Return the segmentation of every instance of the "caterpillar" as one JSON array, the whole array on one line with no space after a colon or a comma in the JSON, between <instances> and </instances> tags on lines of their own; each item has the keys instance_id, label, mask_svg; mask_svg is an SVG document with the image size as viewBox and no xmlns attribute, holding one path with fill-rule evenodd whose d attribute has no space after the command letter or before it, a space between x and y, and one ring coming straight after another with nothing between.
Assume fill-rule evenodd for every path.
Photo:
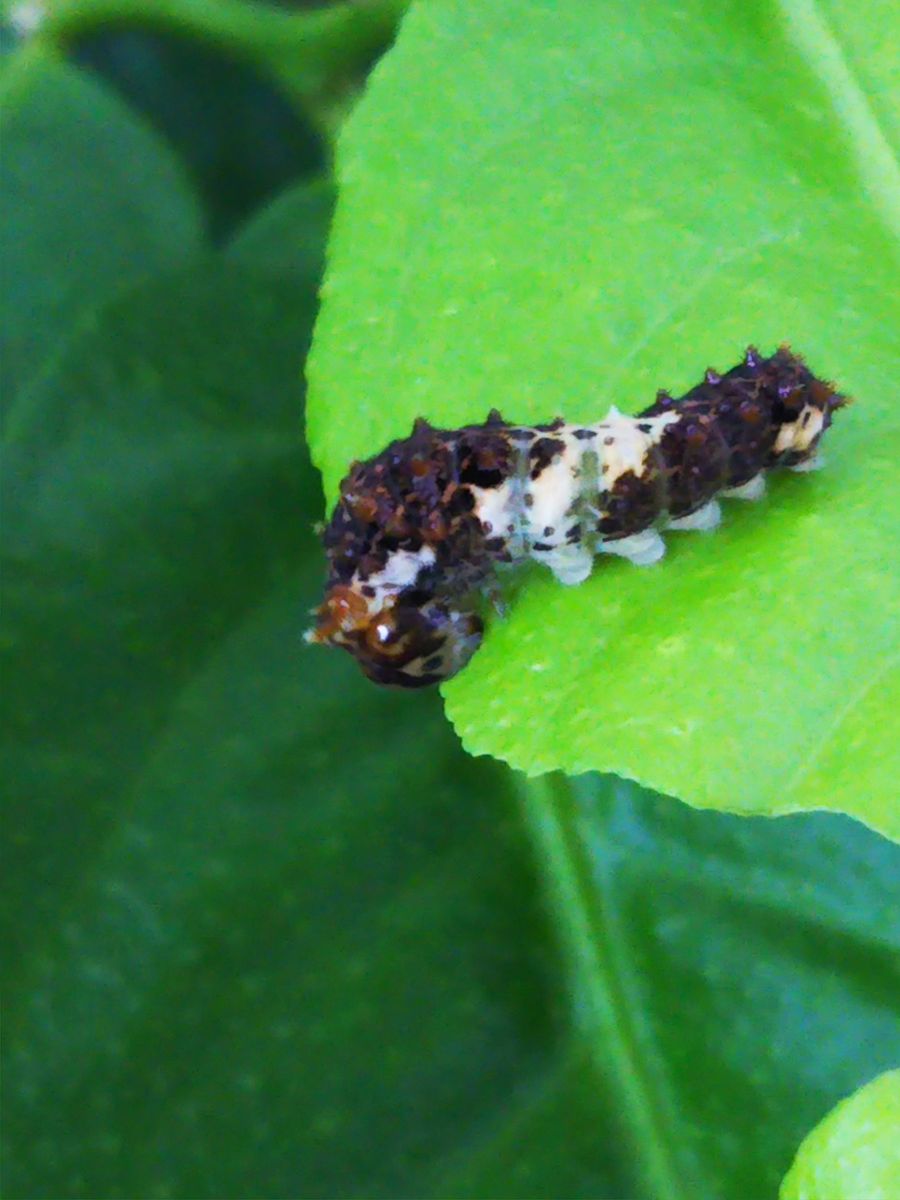
<instances>
[{"instance_id":1,"label":"caterpillar","mask_svg":"<svg viewBox=\"0 0 900 1200\"><path fill-rule=\"evenodd\" d=\"M419 688L450 678L468 662L482 640L481 597L497 566L533 559L546 564L563 584L576 585L588 577L597 554L616 554L645 567L665 555L664 530L712 530L720 522L719 496L753 501L765 492L765 472L778 466L807 471L818 465L817 448L834 412L848 402L831 384L815 377L799 356L783 345L768 359L751 346L740 363L723 374L707 368L703 381L678 399L661 390L650 407L633 417L612 409L598 424L569 424L561 418L537 427L507 423L494 409L483 424L447 431L418 418L408 437L393 442L374 458L352 464L322 538L329 566L325 594L306 641L339 646L354 656L368 678L382 684Z\"/></svg>"}]
</instances>

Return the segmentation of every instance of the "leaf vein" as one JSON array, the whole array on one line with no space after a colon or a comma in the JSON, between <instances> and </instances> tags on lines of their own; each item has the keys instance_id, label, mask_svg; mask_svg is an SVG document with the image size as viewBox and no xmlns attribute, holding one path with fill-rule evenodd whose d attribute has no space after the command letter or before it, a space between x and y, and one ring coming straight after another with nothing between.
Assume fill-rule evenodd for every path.
<instances>
[{"instance_id":1,"label":"leaf vein","mask_svg":"<svg viewBox=\"0 0 900 1200\"><path fill-rule=\"evenodd\" d=\"M900 239L900 165L860 84L856 79L838 40L819 10L815 0L779 0L789 37L827 93L835 115L847 134L861 182L878 214L894 238Z\"/></svg>"},{"instance_id":2,"label":"leaf vein","mask_svg":"<svg viewBox=\"0 0 900 1200\"><path fill-rule=\"evenodd\" d=\"M900 660L900 654L896 654L885 659L880 669L866 679L837 712L833 719L827 724L817 742L808 755L794 770L784 788L783 794L785 798L794 793L812 771L827 746L846 719L865 698L889 673Z\"/></svg>"}]
</instances>

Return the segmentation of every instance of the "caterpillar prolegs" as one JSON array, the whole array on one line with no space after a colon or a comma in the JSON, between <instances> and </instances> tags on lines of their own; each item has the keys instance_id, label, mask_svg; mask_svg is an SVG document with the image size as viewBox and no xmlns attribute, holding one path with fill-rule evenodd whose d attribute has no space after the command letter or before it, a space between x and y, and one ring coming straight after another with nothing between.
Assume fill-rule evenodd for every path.
<instances>
[{"instance_id":1,"label":"caterpillar prolegs","mask_svg":"<svg viewBox=\"0 0 900 1200\"><path fill-rule=\"evenodd\" d=\"M633 417L613 409L595 425L568 424L561 418L537 427L509 424L494 410L484 423L448 432L417 419L410 436L390 444L378 456L351 466L323 539L329 565L325 594L307 641L337 645L352 653L368 677L380 683L416 688L450 678L468 661L482 640L481 594L498 564L513 564L530 557L546 564L563 584L578 584L590 574L596 554L612 553L646 566L664 555L663 530L710 530L720 522L719 496L754 500L764 493L766 471L780 466L805 471L816 465L817 446L835 411L847 402L832 385L813 376L801 358L783 346L766 359L751 347L740 364L723 374L707 369L704 380L678 400L661 391L653 405Z\"/></svg>"}]
</instances>

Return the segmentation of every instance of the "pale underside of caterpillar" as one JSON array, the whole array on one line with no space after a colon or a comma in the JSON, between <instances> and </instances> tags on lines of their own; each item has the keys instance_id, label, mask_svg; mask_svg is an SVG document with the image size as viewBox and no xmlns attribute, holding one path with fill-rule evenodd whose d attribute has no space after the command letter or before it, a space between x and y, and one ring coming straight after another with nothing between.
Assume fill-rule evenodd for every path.
<instances>
[{"instance_id":1,"label":"pale underside of caterpillar","mask_svg":"<svg viewBox=\"0 0 900 1200\"><path fill-rule=\"evenodd\" d=\"M341 646L356 658L366 675L380 683L416 688L449 678L465 664L481 642L483 597L497 567L531 558L546 564L563 584L578 584L590 574L596 554L617 554L642 567L657 562L665 553L663 530L713 530L720 521L719 496L753 501L765 492L765 471L780 467L806 471L817 465L817 448L834 412L848 401L829 383L814 377L801 358L783 346L767 359L751 347L740 364L722 375L708 369L702 382L678 400L661 391L652 406L633 417L613 409L595 425L568 424L561 418L540 427L509 424L493 411L485 423L447 432L418 419L410 436L394 442L372 459L351 466L323 539L329 566L325 595L307 641Z\"/></svg>"}]
</instances>

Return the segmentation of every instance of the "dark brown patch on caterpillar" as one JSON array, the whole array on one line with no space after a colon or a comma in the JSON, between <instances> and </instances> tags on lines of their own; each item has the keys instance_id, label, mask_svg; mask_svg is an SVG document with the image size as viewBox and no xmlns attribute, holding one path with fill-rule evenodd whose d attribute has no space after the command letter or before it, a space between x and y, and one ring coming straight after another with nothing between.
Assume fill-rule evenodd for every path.
<instances>
[{"instance_id":1,"label":"dark brown patch on caterpillar","mask_svg":"<svg viewBox=\"0 0 900 1200\"><path fill-rule=\"evenodd\" d=\"M545 437L539 437L532 444L529 453L530 477L533 481L537 480L544 471L565 448L565 442L557 438Z\"/></svg>"}]
</instances>

